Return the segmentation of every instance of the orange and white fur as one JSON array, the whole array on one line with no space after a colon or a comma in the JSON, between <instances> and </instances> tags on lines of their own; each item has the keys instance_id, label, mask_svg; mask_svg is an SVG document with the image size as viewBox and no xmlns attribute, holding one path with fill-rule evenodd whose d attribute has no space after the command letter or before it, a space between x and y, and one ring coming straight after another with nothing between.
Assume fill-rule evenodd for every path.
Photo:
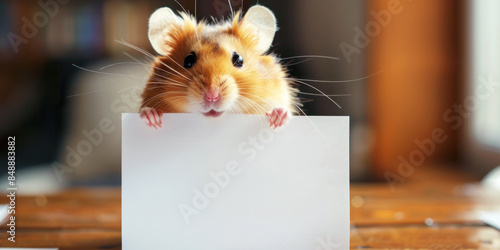
<instances>
[{"instance_id":1,"label":"orange and white fur","mask_svg":"<svg viewBox=\"0 0 500 250\"><path fill-rule=\"evenodd\" d=\"M250 8L241 20L239 12L231 20L210 24L203 21L197 22L194 17L182 12L179 17L168 8L160 8L153 13L149 21L149 39L155 51L161 55L153 63L152 72L142 95L143 99L140 114L147 125L157 128L162 126L162 113L200 113L208 117L217 117L225 113L254 114L268 115L269 125L275 128L283 125L289 120L299 104L296 97L297 90L292 86L285 69L274 55L265 54L270 48L277 28L276 19L273 13L265 7L257 5Z\"/></svg>"}]
</instances>

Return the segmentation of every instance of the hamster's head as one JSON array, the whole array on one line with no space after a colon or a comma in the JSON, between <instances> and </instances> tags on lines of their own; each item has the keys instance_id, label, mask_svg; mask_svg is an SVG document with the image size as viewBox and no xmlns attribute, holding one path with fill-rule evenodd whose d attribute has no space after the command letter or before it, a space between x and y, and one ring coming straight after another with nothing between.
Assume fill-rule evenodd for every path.
<instances>
[{"instance_id":1,"label":"hamster's head","mask_svg":"<svg viewBox=\"0 0 500 250\"><path fill-rule=\"evenodd\" d=\"M159 68L153 76L157 82L164 82L165 91L170 93L166 97L184 112L201 113L206 116L217 117L224 113L244 113L244 108L241 103L241 94L253 95L251 89L261 84L255 81L262 81L266 71L265 54L270 47L277 28L275 16L270 10L260 5L256 5L249 9L242 19L238 12L232 20L209 24L203 21L198 22L195 18L185 13L175 14L168 8L160 8L153 13L149 21L149 39L156 52L160 54L155 65Z\"/></svg>"}]
</instances>

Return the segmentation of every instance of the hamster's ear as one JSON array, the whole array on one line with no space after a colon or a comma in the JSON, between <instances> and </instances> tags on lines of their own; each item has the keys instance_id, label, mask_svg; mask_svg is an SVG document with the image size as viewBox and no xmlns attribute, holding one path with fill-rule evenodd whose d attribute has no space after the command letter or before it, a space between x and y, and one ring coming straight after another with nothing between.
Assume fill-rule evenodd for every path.
<instances>
[{"instance_id":1,"label":"hamster's ear","mask_svg":"<svg viewBox=\"0 0 500 250\"><path fill-rule=\"evenodd\" d=\"M149 28L148 33L149 39L152 45L156 52L162 55L169 55L170 50L165 42L168 38L168 34L170 29L175 25L182 25L182 20L179 16L175 15L171 9L167 7L163 7L156 10L151 16L149 20Z\"/></svg>"},{"instance_id":2,"label":"hamster's ear","mask_svg":"<svg viewBox=\"0 0 500 250\"><path fill-rule=\"evenodd\" d=\"M258 52L262 54L266 52L271 46L275 33L277 30L277 24L276 19L273 13L269 9L261 5L257 5L250 8L245 15L242 20L242 27L245 28L250 27L255 30L258 34L258 41L257 48Z\"/></svg>"}]
</instances>

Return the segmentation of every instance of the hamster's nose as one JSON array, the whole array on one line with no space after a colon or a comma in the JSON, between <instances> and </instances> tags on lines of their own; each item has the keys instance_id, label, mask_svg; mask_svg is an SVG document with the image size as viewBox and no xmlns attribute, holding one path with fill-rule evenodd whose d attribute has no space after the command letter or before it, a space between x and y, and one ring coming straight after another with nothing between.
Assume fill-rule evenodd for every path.
<instances>
[{"instance_id":1,"label":"hamster's nose","mask_svg":"<svg viewBox=\"0 0 500 250\"><path fill-rule=\"evenodd\" d=\"M207 103L208 102L213 102L213 103L217 102L220 98L220 92L218 88L212 88L206 92L204 96Z\"/></svg>"}]
</instances>

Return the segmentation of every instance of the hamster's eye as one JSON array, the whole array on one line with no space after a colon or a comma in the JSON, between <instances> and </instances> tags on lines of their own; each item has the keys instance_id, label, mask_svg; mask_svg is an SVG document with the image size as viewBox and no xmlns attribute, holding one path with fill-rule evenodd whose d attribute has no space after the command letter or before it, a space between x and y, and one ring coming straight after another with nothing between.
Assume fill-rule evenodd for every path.
<instances>
[{"instance_id":1,"label":"hamster's eye","mask_svg":"<svg viewBox=\"0 0 500 250\"><path fill-rule=\"evenodd\" d=\"M242 56L238 54L235 52L233 52L232 58L232 62L235 67L240 68L243 66L243 60Z\"/></svg>"},{"instance_id":2,"label":"hamster's eye","mask_svg":"<svg viewBox=\"0 0 500 250\"><path fill-rule=\"evenodd\" d=\"M189 68L193 67L197 60L196 54L193 52L192 52L188 55L187 55L184 61L184 66L185 68Z\"/></svg>"}]
</instances>

